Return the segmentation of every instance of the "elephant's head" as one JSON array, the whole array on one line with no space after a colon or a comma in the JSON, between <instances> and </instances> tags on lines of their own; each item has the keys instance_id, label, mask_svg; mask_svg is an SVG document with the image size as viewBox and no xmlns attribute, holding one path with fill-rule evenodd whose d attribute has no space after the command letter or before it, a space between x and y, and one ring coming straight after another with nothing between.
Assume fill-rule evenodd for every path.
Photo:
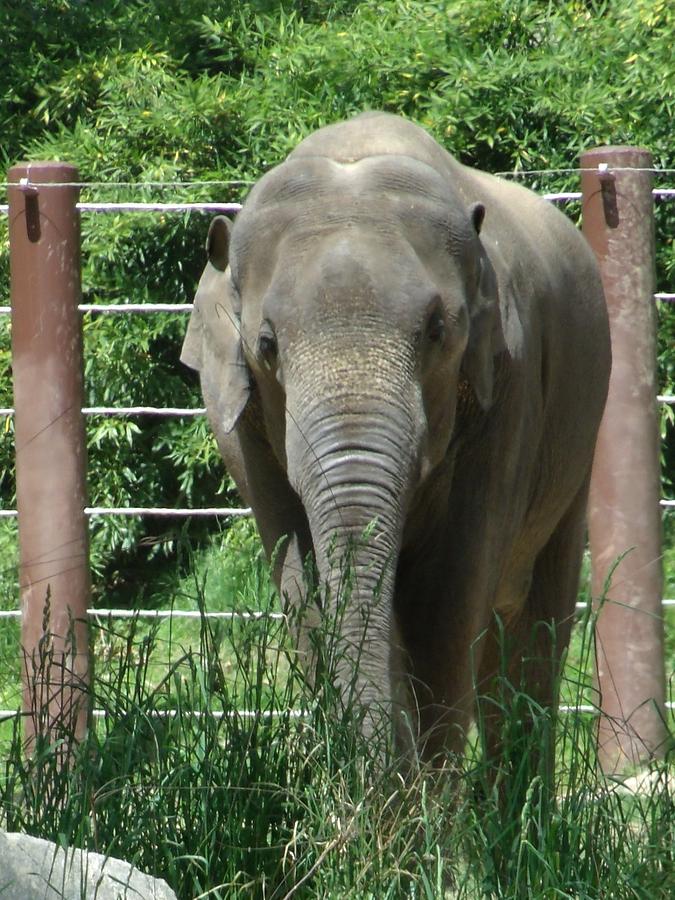
<instances>
[{"instance_id":1,"label":"elephant's head","mask_svg":"<svg viewBox=\"0 0 675 900\"><path fill-rule=\"evenodd\" d=\"M359 675L363 701L369 704L392 699L386 681L396 629L392 601L397 559L402 544L406 517L428 478L448 454L455 425L458 393L473 392L475 409L488 410L493 396L493 361L500 339L496 278L479 235L485 211L480 203L467 203L432 168L415 160L391 155L342 165L320 157L290 160L268 174L256 185L233 226L222 216L213 221L208 236L208 261L198 291L181 359L200 371L205 401L215 426L223 434L237 428L246 405L255 394L262 413L259 425L306 512L316 563L333 605L339 592L340 571L331 561L353 546L354 585L340 629L346 645L362 643L365 624L367 648Z\"/></svg>"}]
</instances>

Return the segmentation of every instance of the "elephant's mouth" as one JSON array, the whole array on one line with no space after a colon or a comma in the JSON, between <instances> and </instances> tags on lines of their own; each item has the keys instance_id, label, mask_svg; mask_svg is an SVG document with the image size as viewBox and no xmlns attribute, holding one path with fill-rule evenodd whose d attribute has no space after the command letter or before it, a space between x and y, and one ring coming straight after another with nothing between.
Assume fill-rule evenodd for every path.
<instances>
[{"instance_id":1,"label":"elephant's mouth","mask_svg":"<svg viewBox=\"0 0 675 900\"><path fill-rule=\"evenodd\" d=\"M454 433L460 430L467 420L472 420L482 413L482 410L473 389L466 378L460 378L457 388L456 417Z\"/></svg>"}]
</instances>

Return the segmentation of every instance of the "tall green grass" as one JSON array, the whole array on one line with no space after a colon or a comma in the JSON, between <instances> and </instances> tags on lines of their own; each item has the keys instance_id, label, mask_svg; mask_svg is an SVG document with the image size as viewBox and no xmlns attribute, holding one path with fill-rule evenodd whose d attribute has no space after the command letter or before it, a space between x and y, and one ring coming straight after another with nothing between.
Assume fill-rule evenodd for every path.
<instances>
[{"instance_id":1,"label":"tall green grass","mask_svg":"<svg viewBox=\"0 0 675 900\"><path fill-rule=\"evenodd\" d=\"M384 736L362 738L358 711L340 702L329 671L309 690L283 623L267 615L278 608L262 558L250 559L245 570L220 571L214 580L197 565L192 582L181 580L174 603L203 609L213 590L238 610L263 609L259 619L214 620L201 616L195 629L185 623L101 622L95 642L98 663L91 689L93 705L100 711L85 741L76 746L67 730L37 744L30 759L24 755L19 720L14 721L0 762L0 826L119 856L167 880L181 898L428 898L667 898L675 895L675 818L672 769L659 765L643 793L628 792L598 775L592 715L551 716L506 682L503 687L505 749L502 758L488 762L482 752L483 734L480 721L462 758L449 761L446 772L401 777L396 762L388 757ZM592 648L594 620L589 612L578 629L575 660L563 688L569 697L587 701L590 687L587 660ZM555 732L556 778L545 764L531 764ZM533 728L523 728L524 713L532 714Z\"/></svg>"}]
</instances>

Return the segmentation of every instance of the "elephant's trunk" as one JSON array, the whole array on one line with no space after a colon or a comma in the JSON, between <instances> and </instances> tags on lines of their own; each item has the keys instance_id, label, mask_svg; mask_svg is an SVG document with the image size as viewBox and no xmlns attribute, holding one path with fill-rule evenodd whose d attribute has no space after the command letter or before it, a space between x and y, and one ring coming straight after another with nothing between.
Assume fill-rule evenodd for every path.
<instances>
[{"instance_id":1,"label":"elephant's trunk","mask_svg":"<svg viewBox=\"0 0 675 900\"><path fill-rule=\"evenodd\" d=\"M334 635L334 672L343 694L356 700L366 711L366 732L372 731L383 713L389 716L398 691L393 683L392 655L397 645L393 607L394 584L406 502L411 480L415 426L404 391L394 392L391 387L386 395L336 398L327 414L325 402L308 409L291 424L293 434L289 456L289 472L307 513L321 585L325 589L324 626ZM298 460L298 466L290 466L290 458Z\"/></svg>"}]
</instances>

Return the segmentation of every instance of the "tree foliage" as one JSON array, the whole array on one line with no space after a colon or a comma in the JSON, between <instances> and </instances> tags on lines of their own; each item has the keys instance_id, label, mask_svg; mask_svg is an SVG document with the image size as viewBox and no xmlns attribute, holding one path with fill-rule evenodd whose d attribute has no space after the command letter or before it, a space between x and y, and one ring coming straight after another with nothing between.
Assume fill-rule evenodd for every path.
<instances>
[{"instance_id":1,"label":"tree foliage","mask_svg":"<svg viewBox=\"0 0 675 900\"><path fill-rule=\"evenodd\" d=\"M649 147L659 168L673 167L671 126L675 105L675 7L667 0L566 0L557 4L540 0L397 0L393 2L226 0L25 0L0 7L4 65L0 70L1 157L5 166L24 158L61 158L78 165L82 181L107 183L87 190L83 199L239 200L241 184L185 187L180 182L249 182L278 161L310 130L368 108L382 108L416 119L465 163L492 171L573 170L580 152L595 145L625 143ZM89 428L90 488L92 504L213 504L216 492L229 490L204 422L94 419ZM203 261L204 217L91 215L83 219L83 282L87 302L190 301ZM85 319L87 396L90 404L199 404L196 380L176 361L185 320L168 316L99 316ZM101 521L94 529L94 561L110 575L123 561L166 545L151 538L168 527L157 523ZM673 290L675 209L664 203L657 211L661 242L658 261L659 290ZM661 388L672 392L675 381L675 315L666 307L661 314ZM576 176L566 171L522 179L533 188L562 189L576 185ZM13 504L10 440L0 450L2 506ZM666 478L672 486L675 454L672 431L666 453ZM8 372L9 325L3 320L0 354ZM0 404L11 406L11 379L0 380ZM166 182L165 188L111 186L112 182ZM7 239L3 230L0 267L7 274Z\"/></svg>"}]
</instances>

